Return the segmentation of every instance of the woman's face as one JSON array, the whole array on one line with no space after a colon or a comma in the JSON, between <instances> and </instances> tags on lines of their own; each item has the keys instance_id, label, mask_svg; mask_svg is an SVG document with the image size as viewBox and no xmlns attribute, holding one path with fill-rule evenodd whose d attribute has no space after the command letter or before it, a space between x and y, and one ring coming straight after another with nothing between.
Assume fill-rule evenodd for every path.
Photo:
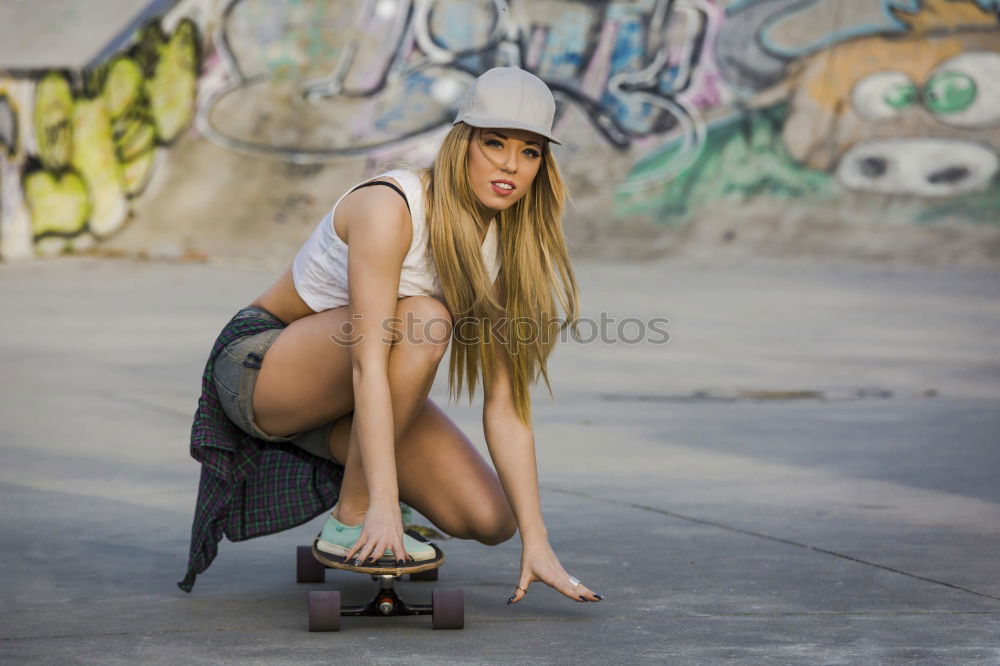
<instances>
[{"instance_id":1,"label":"woman's face","mask_svg":"<svg viewBox=\"0 0 1000 666\"><path fill-rule=\"evenodd\" d=\"M468 158L470 178L474 190L481 204L493 214L509 207L526 194L542 163L542 143L547 140L539 134L524 130L503 128L475 128L468 149ZM506 189L503 184L510 186Z\"/></svg>"}]
</instances>

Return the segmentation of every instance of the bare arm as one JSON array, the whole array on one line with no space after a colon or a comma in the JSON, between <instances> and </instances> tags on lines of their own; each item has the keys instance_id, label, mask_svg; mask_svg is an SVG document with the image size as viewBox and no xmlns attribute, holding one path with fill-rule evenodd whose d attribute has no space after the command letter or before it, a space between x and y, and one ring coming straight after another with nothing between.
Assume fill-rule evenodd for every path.
<instances>
[{"instance_id":1,"label":"bare arm","mask_svg":"<svg viewBox=\"0 0 1000 666\"><path fill-rule=\"evenodd\" d=\"M517 521L522 540L526 544L533 541L547 542L547 533L542 516L539 493L534 437L531 425L522 423L515 411L511 381L512 371L509 357L503 344L497 344L497 370L493 385L485 388L483 419L484 434L490 455Z\"/></svg>"},{"instance_id":2,"label":"bare arm","mask_svg":"<svg viewBox=\"0 0 1000 666\"><path fill-rule=\"evenodd\" d=\"M390 346L385 322L395 316L401 267L412 238L412 227L409 214L402 199L387 188L371 188L351 206L347 222L349 242L348 267L348 289L352 328L350 337L355 410L351 435L358 443L369 493L369 506L362 534L347 556L364 560L371 556L377 560L388 547L396 554L403 554L401 525L394 525L399 515L393 417L387 371Z\"/></svg>"},{"instance_id":3,"label":"bare arm","mask_svg":"<svg viewBox=\"0 0 1000 666\"><path fill-rule=\"evenodd\" d=\"M515 411L511 379L512 371L510 359L504 346L497 344L497 371L492 385L484 388L483 426L488 449L506 495L516 518L523 545L518 589L508 602L521 601L532 581L541 581L572 599L579 601L597 601L602 598L584 584L574 585L550 546L541 511L534 437L531 425L522 423ZM499 303L505 303L502 289L499 294Z\"/></svg>"}]
</instances>

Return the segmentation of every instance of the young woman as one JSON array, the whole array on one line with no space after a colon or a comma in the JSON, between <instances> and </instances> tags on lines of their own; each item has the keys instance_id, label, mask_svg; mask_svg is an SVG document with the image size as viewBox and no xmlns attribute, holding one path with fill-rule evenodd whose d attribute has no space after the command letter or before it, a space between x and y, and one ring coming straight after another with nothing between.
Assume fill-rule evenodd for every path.
<instances>
[{"instance_id":1,"label":"young woman","mask_svg":"<svg viewBox=\"0 0 1000 666\"><path fill-rule=\"evenodd\" d=\"M384 172L342 195L277 281L232 320L267 319L271 324L253 335L227 337L210 370L221 410L242 432L259 440L293 445L336 464L343 474L337 500L323 528L317 547L329 554L358 562L433 558L433 549L404 533L399 502L412 506L446 534L495 546L520 532L523 544L520 579L508 603L521 600L533 581L542 581L577 602L603 598L567 573L551 548L541 514L528 389L540 373L548 384L546 361L558 334L554 292L567 315L565 326L575 324L579 297L561 226L565 187L550 149L554 99L543 81L517 67L490 69L473 83L430 168L399 168ZM450 395L460 395L465 380L471 399L480 376L484 387L483 431L496 472L429 395L437 368L450 344Z\"/></svg>"}]
</instances>

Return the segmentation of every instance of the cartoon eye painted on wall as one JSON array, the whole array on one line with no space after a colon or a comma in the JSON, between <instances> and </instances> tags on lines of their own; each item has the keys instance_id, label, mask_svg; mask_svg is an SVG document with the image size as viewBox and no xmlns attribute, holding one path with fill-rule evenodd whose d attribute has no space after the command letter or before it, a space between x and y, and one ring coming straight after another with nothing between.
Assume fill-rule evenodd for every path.
<instances>
[{"instance_id":1,"label":"cartoon eye painted on wall","mask_svg":"<svg viewBox=\"0 0 1000 666\"><path fill-rule=\"evenodd\" d=\"M924 87L924 102L928 109L937 114L945 114L959 112L969 107L976 97L976 85L974 80L967 75L956 72L944 71L933 75Z\"/></svg>"},{"instance_id":2,"label":"cartoon eye painted on wall","mask_svg":"<svg viewBox=\"0 0 1000 666\"><path fill-rule=\"evenodd\" d=\"M859 81L854 87L851 95L852 101L859 114L868 119L883 119L892 117L901 111L914 105L918 98L918 88L911 79L901 72L883 71L874 73Z\"/></svg>"},{"instance_id":3,"label":"cartoon eye painted on wall","mask_svg":"<svg viewBox=\"0 0 1000 666\"><path fill-rule=\"evenodd\" d=\"M970 52L958 55L946 61L934 70L924 86L922 94L923 103L942 122L953 126L973 128L997 124L1000 120L1000 53L990 52Z\"/></svg>"}]
</instances>

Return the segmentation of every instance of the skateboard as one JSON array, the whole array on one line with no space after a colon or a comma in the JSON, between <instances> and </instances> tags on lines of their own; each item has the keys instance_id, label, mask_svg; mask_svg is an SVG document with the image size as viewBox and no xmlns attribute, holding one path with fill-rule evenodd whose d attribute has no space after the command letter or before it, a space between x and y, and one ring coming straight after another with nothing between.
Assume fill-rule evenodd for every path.
<instances>
[{"instance_id":1,"label":"skateboard","mask_svg":"<svg viewBox=\"0 0 1000 666\"><path fill-rule=\"evenodd\" d=\"M462 589L432 589L431 604L407 604L394 589L394 582L409 574L410 581L436 581L444 558L443 552L421 534L412 530L405 530L411 537L431 545L436 553L433 559L398 566L395 560L380 560L373 564L357 566L342 563L337 556L317 550L318 534L311 546L298 546L297 551L296 580L300 583L323 583L327 569L336 569L368 575L380 584L377 592L368 603L361 605L342 605L340 590L309 591L308 611L310 632L340 630L342 616L372 616L431 615L433 629L462 629L464 625L464 603Z\"/></svg>"}]
</instances>

